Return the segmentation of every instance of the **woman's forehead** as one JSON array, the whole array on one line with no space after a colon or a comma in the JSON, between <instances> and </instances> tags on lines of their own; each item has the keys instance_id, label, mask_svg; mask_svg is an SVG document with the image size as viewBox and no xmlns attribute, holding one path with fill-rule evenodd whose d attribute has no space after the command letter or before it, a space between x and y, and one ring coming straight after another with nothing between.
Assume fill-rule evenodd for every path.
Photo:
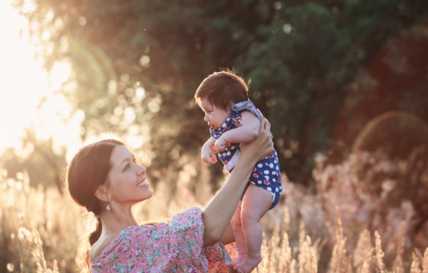
<instances>
[{"instance_id":1,"label":"woman's forehead","mask_svg":"<svg viewBox=\"0 0 428 273\"><path fill-rule=\"evenodd\" d=\"M126 146L122 145L117 145L113 150L111 157L111 162L115 165L119 165L124 161L130 158L132 158L133 155Z\"/></svg>"}]
</instances>

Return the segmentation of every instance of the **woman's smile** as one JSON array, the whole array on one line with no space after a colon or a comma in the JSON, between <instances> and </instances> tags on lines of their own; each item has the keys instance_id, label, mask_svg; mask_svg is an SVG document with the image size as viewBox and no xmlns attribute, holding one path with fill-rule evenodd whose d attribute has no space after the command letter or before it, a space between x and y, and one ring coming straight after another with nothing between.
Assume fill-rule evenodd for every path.
<instances>
[{"instance_id":1,"label":"woman's smile","mask_svg":"<svg viewBox=\"0 0 428 273\"><path fill-rule=\"evenodd\" d=\"M142 181L137 184L137 187L148 187L149 185L147 181L145 181L145 176Z\"/></svg>"}]
</instances>

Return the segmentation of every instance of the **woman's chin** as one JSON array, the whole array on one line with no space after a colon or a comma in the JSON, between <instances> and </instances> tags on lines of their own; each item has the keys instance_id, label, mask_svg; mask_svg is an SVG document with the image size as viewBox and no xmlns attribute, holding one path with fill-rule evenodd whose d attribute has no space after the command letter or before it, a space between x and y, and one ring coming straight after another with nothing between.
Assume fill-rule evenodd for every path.
<instances>
[{"instance_id":1,"label":"woman's chin","mask_svg":"<svg viewBox=\"0 0 428 273\"><path fill-rule=\"evenodd\" d=\"M147 197L143 199L146 200L150 199L153 195L153 193L151 189L148 189L148 191L145 197Z\"/></svg>"}]
</instances>

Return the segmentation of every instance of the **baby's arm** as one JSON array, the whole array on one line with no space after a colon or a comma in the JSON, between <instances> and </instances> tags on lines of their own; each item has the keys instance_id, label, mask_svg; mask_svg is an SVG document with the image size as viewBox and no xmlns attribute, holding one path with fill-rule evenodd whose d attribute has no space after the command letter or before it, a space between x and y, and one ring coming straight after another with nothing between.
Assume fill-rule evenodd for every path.
<instances>
[{"instance_id":1,"label":"baby's arm","mask_svg":"<svg viewBox=\"0 0 428 273\"><path fill-rule=\"evenodd\" d=\"M237 128L224 133L215 143L216 148L220 151L225 150L228 143L246 143L250 142L255 139L258 135L260 126L260 121L256 115L249 111L243 111L241 114L242 118L242 122L241 126Z\"/></svg>"},{"instance_id":2,"label":"baby's arm","mask_svg":"<svg viewBox=\"0 0 428 273\"><path fill-rule=\"evenodd\" d=\"M208 164L215 164L217 161L216 151L214 150L215 148L215 141L217 140L211 137L208 141L206 141L202 148L202 152L201 157L202 161Z\"/></svg>"}]
</instances>

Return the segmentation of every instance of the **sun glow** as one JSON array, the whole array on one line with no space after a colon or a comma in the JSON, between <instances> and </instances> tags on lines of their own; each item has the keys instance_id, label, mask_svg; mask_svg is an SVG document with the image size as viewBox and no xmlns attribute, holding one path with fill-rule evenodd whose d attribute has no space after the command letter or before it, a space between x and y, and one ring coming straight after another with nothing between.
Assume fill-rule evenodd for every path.
<instances>
[{"instance_id":1,"label":"sun glow","mask_svg":"<svg viewBox=\"0 0 428 273\"><path fill-rule=\"evenodd\" d=\"M63 145L80 146L79 132L79 126L83 116L82 112L74 113L72 107L59 90L62 84L70 77L71 71L70 65L64 62L56 64L49 76L35 60L34 50L24 32L20 37L20 31L26 29L28 23L23 17L19 16L17 11L11 7L10 1L0 1L0 32L2 36L2 42L0 48L0 155L8 147L15 147L19 149L21 142L20 136L22 136L26 128L33 129L38 139L53 139L54 146L59 147Z\"/></svg>"}]
</instances>

